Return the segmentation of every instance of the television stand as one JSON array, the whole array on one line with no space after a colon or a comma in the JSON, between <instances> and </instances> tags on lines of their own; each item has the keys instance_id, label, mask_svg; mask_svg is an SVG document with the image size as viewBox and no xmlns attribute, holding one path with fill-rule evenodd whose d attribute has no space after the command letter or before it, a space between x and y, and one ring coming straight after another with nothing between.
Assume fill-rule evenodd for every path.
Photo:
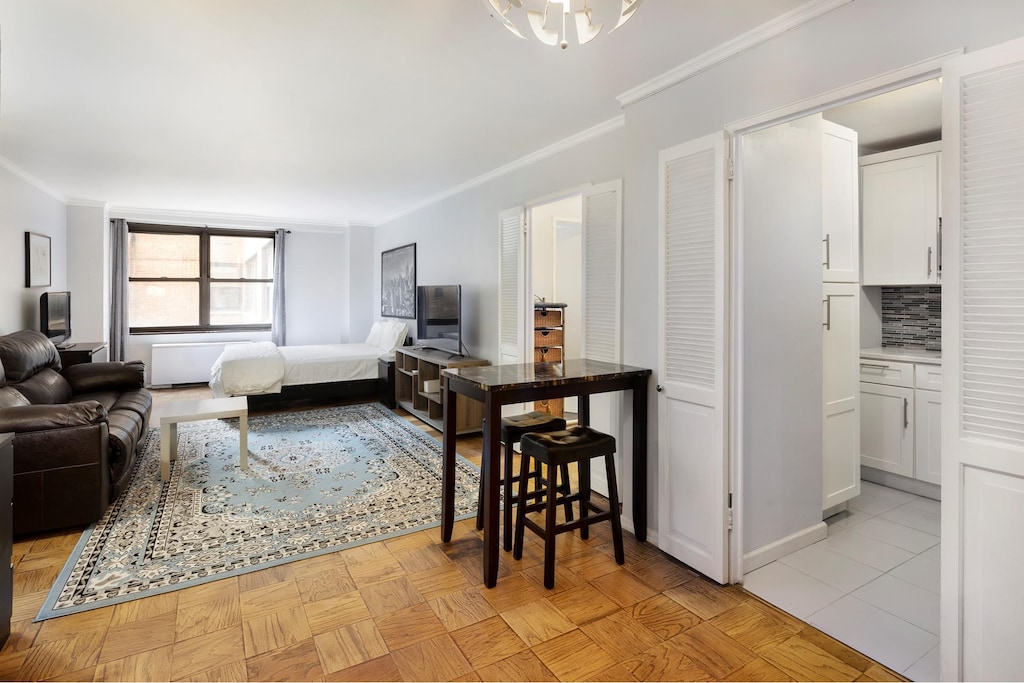
<instances>
[{"instance_id":1,"label":"television stand","mask_svg":"<svg viewBox=\"0 0 1024 683\"><path fill-rule=\"evenodd\" d=\"M399 406L424 422L443 432L443 398L441 390L425 392L424 383L433 380L440 380L443 369L469 366L490 365L488 360L463 356L454 356L448 351L419 347L400 347L395 350L395 400ZM460 394L458 399L456 434L480 432L483 418L483 404Z\"/></svg>"},{"instance_id":2,"label":"television stand","mask_svg":"<svg viewBox=\"0 0 1024 683\"><path fill-rule=\"evenodd\" d=\"M56 344L56 349L63 350L70 349L76 346L76 343L67 341Z\"/></svg>"}]
</instances>

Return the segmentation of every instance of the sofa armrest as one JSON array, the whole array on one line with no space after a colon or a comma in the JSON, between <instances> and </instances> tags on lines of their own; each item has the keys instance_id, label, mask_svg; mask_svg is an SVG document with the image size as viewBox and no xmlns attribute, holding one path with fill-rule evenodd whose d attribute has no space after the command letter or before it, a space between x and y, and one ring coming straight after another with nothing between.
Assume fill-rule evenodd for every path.
<instances>
[{"instance_id":1,"label":"sofa armrest","mask_svg":"<svg viewBox=\"0 0 1024 683\"><path fill-rule=\"evenodd\" d=\"M47 405L38 405L18 406L0 410L0 433L7 432L22 433L91 425L102 423L107 420L107 411L98 401L84 401L78 403Z\"/></svg>"},{"instance_id":2,"label":"sofa armrest","mask_svg":"<svg viewBox=\"0 0 1024 683\"><path fill-rule=\"evenodd\" d=\"M138 389L144 387L145 366L143 361L84 363L73 365L65 369L62 373L71 386L73 396L107 390L119 390Z\"/></svg>"}]
</instances>

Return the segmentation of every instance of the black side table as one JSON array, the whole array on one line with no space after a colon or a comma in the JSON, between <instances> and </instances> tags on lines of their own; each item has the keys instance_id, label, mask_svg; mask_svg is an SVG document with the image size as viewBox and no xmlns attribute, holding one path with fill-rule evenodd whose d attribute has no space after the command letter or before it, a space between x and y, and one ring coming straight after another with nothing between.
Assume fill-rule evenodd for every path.
<instances>
[{"instance_id":1,"label":"black side table","mask_svg":"<svg viewBox=\"0 0 1024 683\"><path fill-rule=\"evenodd\" d=\"M393 357L381 356L378 360L378 379L379 401L389 408L394 409L397 407L395 392L395 361Z\"/></svg>"},{"instance_id":2,"label":"black side table","mask_svg":"<svg viewBox=\"0 0 1024 683\"><path fill-rule=\"evenodd\" d=\"M58 351L63 369L81 363L102 362L108 361L107 342L71 342L69 348L60 348L58 345Z\"/></svg>"}]
</instances>

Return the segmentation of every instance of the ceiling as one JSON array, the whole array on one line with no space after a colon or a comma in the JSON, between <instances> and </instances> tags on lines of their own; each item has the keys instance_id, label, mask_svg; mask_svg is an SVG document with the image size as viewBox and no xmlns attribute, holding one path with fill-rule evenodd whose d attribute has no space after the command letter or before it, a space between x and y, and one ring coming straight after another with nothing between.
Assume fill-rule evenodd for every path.
<instances>
[{"instance_id":1,"label":"ceiling","mask_svg":"<svg viewBox=\"0 0 1024 683\"><path fill-rule=\"evenodd\" d=\"M861 154L883 151L941 139L941 111L942 91L940 78L927 81L847 104L822 113L824 118L857 131Z\"/></svg>"},{"instance_id":2,"label":"ceiling","mask_svg":"<svg viewBox=\"0 0 1024 683\"><path fill-rule=\"evenodd\" d=\"M377 225L478 177L621 114L616 96L800 5L806 0L646 0L633 19L614 34L563 50L514 37L489 15L488 3L475 0L0 0L0 156L67 199L111 202L112 207L247 215L314 223Z\"/></svg>"}]
</instances>

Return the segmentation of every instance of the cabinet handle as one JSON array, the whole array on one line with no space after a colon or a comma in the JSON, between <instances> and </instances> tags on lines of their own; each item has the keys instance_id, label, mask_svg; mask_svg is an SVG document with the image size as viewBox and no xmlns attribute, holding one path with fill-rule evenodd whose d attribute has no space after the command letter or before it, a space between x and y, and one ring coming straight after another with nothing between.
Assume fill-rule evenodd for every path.
<instances>
[{"instance_id":1,"label":"cabinet handle","mask_svg":"<svg viewBox=\"0 0 1024 683\"><path fill-rule=\"evenodd\" d=\"M823 325L825 327L826 331L830 331L831 307L831 295L827 295L823 302L826 306L826 319Z\"/></svg>"},{"instance_id":2,"label":"cabinet handle","mask_svg":"<svg viewBox=\"0 0 1024 683\"><path fill-rule=\"evenodd\" d=\"M937 243L936 260L936 269L938 273L942 273L942 219L940 216L938 219Z\"/></svg>"},{"instance_id":3,"label":"cabinet handle","mask_svg":"<svg viewBox=\"0 0 1024 683\"><path fill-rule=\"evenodd\" d=\"M927 250L927 276L930 277L932 273L932 260L933 248L929 246Z\"/></svg>"},{"instance_id":4,"label":"cabinet handle","mask_svg":"<svg viewBox=\"0 0 1024 683\"><path fill-rule=\"evenodd\" d=\"M890 366L883 364L862 363L859 364L861 368L874 368L883 370L887 370Z\"/></svg>"},{"instance_id":5,"label":"cabinet handle","mask_svg":"<svg viewBox=\"0 0 1024 683\"><path fill-rule=\"evenodd\" d=\"M908 417L908 407L909 403L908 399L904 398L903 402L904 424L904 429L908 428L909 424Z\"/></svg>"},{"instance_id":6,"label":"cabinet handle","mask_svg":"<svg viewBox=\"0 0 1024 683\"><path fill-rule=\"evenodd\" d=\"M830 269L830 234L826 234L825 238L823 240L825 247L825 259L823 263L826 269Z\"/></svg>"}]
</instances>

